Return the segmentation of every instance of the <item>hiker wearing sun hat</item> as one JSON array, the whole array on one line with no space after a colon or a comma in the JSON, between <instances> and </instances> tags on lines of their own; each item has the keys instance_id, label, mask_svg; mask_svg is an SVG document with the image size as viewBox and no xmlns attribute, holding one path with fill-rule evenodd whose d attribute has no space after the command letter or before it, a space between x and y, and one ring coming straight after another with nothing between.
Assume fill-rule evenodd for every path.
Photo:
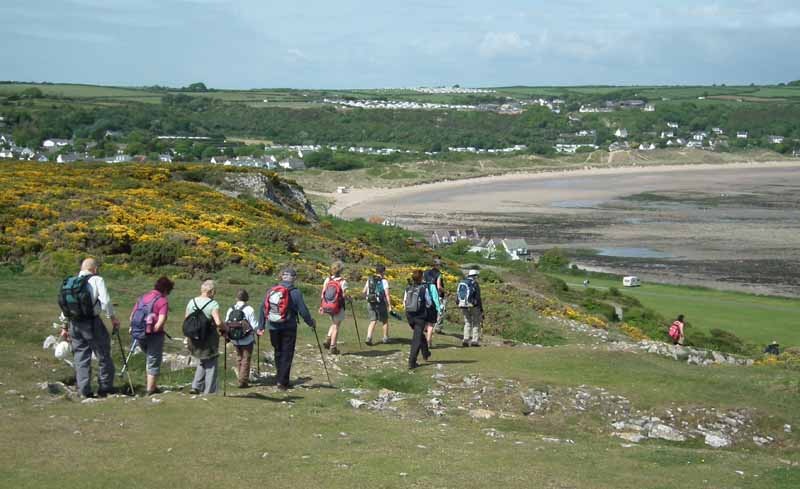
<instances>
[{"instance_id":1,"label":"hiker wearing sun hat","mask_svg":"<svg viewBox=\"0 0 800 489\"><path fill-rule=\"evenodd\" d=\"M474 346L480 346L480 340L482 324L484 312L479 285L477 279L480 271L471 268L468 273L466 278L459 282L456 295L459 307L463 313L464 319L464 331L462 343L463 347Z\"/></svg>"}]
</instances>

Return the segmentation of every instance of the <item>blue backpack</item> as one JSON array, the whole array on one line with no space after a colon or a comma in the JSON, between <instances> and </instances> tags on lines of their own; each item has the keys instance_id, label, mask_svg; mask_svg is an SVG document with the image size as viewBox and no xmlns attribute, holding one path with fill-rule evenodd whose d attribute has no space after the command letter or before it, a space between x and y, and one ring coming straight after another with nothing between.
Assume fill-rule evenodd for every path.
<instances>
[{"instance_id":1,"label":"blue backpack","mask_svg":"<svg viewBox=\"0 0 800 489\"><path fill-rule=\"evenodd\" d=\"M131 323L131 337L137 340L143 340L148 334L152 334L152 330L156 322L156 318L153 309L157 301L162 298L161 294L156 294L152 300L148 303L144 302L144 295L140 297L136 304Z\"/></svg>"}]
</instances>

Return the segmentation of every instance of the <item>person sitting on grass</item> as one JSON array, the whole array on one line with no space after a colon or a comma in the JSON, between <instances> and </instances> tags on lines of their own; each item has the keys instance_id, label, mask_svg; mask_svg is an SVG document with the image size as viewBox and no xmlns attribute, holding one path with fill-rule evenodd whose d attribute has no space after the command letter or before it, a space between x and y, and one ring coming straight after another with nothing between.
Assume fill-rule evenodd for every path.
<instances>
[{"instance_id":1,"label":"person sitting on grass","mask_svg":"<svg viewBox=\"0 0 800 489\"><path fill-rule=\"evenodd\" d=\"M133 322L135 314L140 307L146 307L152 303L151 312L154 318L148 323L144 338L138 341L140 346L146 355L146 394L149 396L160 392L157 383L160 372L162 361L165 338L165 326L169 311L168 296L174 288L174 282L162 275L156 282L152 291L143 295L137 302L130 315L130 321Z\"/></svg>"},{"instance_id":2,"label":"person sitting on grass","mask_svg":"<svg viewBox=\"0 0 800 489\"><path fill-rule=\"evenodd\" d=\"M324 346L329 349L331 354L335 355L339 353L337 342L340 326L346 317L345 304L349 298L347 294L348 286L347 282L341 275L345 265L340 261L336 261L331 265L329 277L324 282L322 287L320 313L329 315L332 323L327 334Z\"/></svg>"},{"instance_id":3,"label":"person sitting on grass","mask_svg":"<svg viewBox=\"0 0 800 489\"><path fill-rule=\"evenodd\" d=\"M255 334L261 336L264 331L264 326L255 315L255 309L248 304L249 295L246 289L240 289L236 295L237 302L226 311L226 329L231 342L236 350L237 356L238 388L245 388L249 386L251 360L255 341ZM235 325L242 330L240 338L231 337L233 331L227 327L229 325Z\"/></svg>"},{"instance_id":4,"label":"person sitting on grass","mask_svg":"<svg viewBox=\"0 0 800 489\"><path fill-rule=\"evenodd\" d=\"M383 329L382 343L389 343L389 315L392 310L389 291L389 285L388 281L385 277L385 266L380 264L376 266L376 275L368 278L364 286L363 293L368 303L368 310L370 323L367 331L366 344L370 346L374 345L372 340L375 327L378 322L382 323Z\"/></svg>"},{"instance_id":5,"label":"person sitting on grass","mask_svg":"<svg viewBox=\"0 0 800 489\"><path fill-rule=\"evenodd\" d=\"M214 298L216 294L216 283L212 280L206 280L201 285L201 294L193 299L187 304L185 316L187 318L196 311L200 311L211 323L204 340L199 342L189 341L188 345L191 355L197 359L198 363L192 383L190 393L206 395L216 393L217 387L219 347L220 331L222 324L219 313L219 304Z\"/></svg>"}]
</instances>

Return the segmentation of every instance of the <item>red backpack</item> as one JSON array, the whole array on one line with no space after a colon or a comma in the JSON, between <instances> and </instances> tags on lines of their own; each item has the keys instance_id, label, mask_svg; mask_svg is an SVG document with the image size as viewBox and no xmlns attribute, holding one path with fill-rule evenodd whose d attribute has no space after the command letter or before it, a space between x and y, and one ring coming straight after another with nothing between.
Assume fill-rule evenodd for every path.
<instances>
[{"instance_id":1,"label":"red backpack","mask_svg":"<svg viewBox=\"0 0 800 489\"><path fill-rule=\"evenodd\" d=\"M288 319L290 308L290 288L279 284L271 288L268 292L263 305L264 310L264 314L268 321L274 323L283 323Z\"/></svg>"},{"instance_id":2,"label":"red backpack","mask_svg":"<svg viewBox=\"0 0 800 489\"><path fill-rule=\"evenodd\" d=\"M679 340L681 333L679 323L676 319L671 325L668 333L671 338L676 341Z\"/></svg>"},{"instance_id":3,"label":"red backpack","mask_svg":"<svg viewBox=\"0 0 800 489\"><path fill-rule=\"evenodd\" d=\"M338 314L342 310L344 303L344 292L341 283L341 279L330 278L324 288L322 296L321 307L324 313L334 315Z\"/></svg>"}]
</instances>

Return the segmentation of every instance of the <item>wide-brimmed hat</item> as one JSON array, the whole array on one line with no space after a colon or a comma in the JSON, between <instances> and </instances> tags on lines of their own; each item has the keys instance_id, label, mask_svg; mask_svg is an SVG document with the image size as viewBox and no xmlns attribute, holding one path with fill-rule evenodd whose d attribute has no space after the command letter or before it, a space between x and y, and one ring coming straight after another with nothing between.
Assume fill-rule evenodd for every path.
<instances>
[{"instance_id":1,"label":"wide-brimmed hat","mask_svg":"<svg viewBox=\"0 0 800 489\"><path fill-rule=\"evenodd\" d=\"M470 269L468 273L468 277L478 276L479 274L479 270L475 269Z\"/></svg>"}]
</instances>

